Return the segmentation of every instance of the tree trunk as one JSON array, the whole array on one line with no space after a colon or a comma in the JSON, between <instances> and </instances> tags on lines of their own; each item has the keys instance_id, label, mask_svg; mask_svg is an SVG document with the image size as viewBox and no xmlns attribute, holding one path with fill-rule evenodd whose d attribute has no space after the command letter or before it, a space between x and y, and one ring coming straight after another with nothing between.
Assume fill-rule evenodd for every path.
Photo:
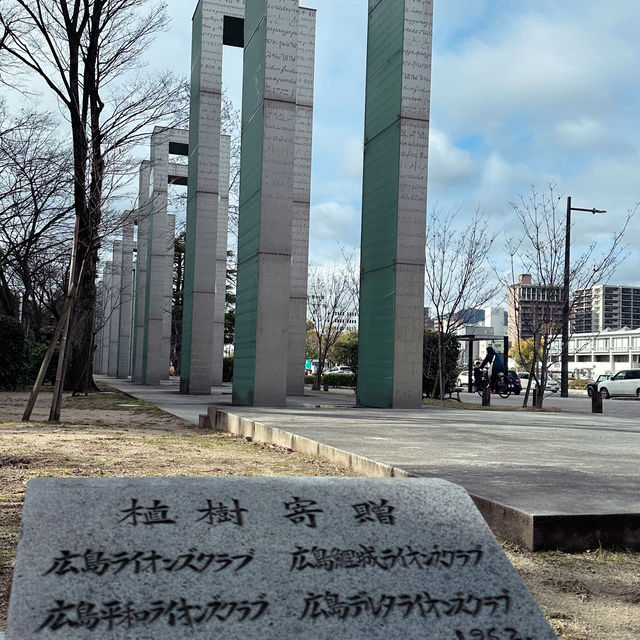
<instances>
[{"instance_id":1,"label":"tree trunk","mask_svg":"<svg viewBox=\"0 0 640 640\"><path fill-rule=\"evenodd\" d=\"M86 262L73 309L67 347L69 352L64 388L75 393L87 393L93 382L90 377L92 370L90 363L93 353L95 308L97 291L95 283L97 260L97 250L92 250L84 258ZM82 257L77 261L81 263Z\"/></svg>"}]
</instances>

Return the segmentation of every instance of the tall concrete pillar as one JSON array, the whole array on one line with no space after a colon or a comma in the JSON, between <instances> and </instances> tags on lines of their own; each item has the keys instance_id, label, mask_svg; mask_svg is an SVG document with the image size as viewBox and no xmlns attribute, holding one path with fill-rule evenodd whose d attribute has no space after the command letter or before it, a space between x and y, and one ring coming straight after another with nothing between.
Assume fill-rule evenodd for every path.
<instances>
[{"instance_id":1,"label":"tall concrete pillar","mask_svg":"<svg viewBox=\"0 0 640 640\"><path fill-rule=\"evenodd\" d=\"M130 364L131 330L133 287L133 212L128 211L122 233L122 245L120 271L121 275L120 302L118 311L119 315L119 329L117 363L117 377L125 379L129 376Z\"/></svg>"},{"instance_id":2,"label":"tall concrete pillar","mask_svg":"<svg viewBox=\"0 0 640 640\"><path fill-rule=\"evenodd\" d=\"M145 320L143 343L143 384L155 385L168 378L169 374L171 295L172 297L172 272L174 237L174 227L167 214L170 144L175 143L187 145L188 131L155 127L151 139L150 176L150 197L148 222Z\"/></svg>"},{"instance_id":3,"label":"tall concrete pillar","mask_svg":"<svg viewBox=\"0 0 640 640\"><path fill-rule=\"evenodd\" d=\"M165 238L165 278L164 276L165 287L163 293L162 340L162 362L166 363L167 375L168 376L171 363L171 344L173 311L172 307L173 299L173 273L175 242L175 215L169 214L167 217L167 232Z\"/></svg>"},{"instance_id":4,"label":"tall concrete pillar","mask_svg":"<svg viewBox=\"0 0 640 640\"><path fill-rule=\"evenodd\" d=\"M307 284L308 262L310 195L312 139L315 40L316 11L312 9L300 8L297 60L295 150L292 222L292 250L288 340L287 379L287 394L304 395L304 366L306 343Z\"/></svg>"},{"instance_id":5,"label":"tall concrete pillar","mask_svg":"<svg viewBox=\"0 0 640 640\"><path fill-rule=\"evenodd\" d=\"M104 274L103 272L102 280L98 281L96 295L96 311L94 323L95 339L95 347L93 363L93 370L97 373L102 374L102 349L104 337L104 317L105 289Z\"/></svg>"},{"instance_id":6,"label":"tall concrete pillar","mask_svg":"<svg viewBox=\"0 0 640 640\"><path fill-rule=\"evenodd\" d=\"M284 406L286 402L290 281L291 275L291 235L295 146L297 69L295 63L298 45L298 0L255 0L246 6L242 122L242 147L245 151L241 158L240 208L233 394L234 405Z\"/></svg>"},{"instance_id":7,"label":"tall concrete pillar","mask_svg":"<svg viewBox=\"0 0 640 640\"><path fill-rule=\"evenodd\" d=\"M135 286L132 352L132 380L138 383L144 383L143 352L145 317L147 249L148 239L150 188L150 165L149 161L143 161L140 166L139 175L138 207L136 211L137 233L136 250Z\"/></svg>"},{"instance_id":8,"label":"tall concrete pillar","mask_svg":"<svg viewBox=\"0 0 640 640\"><path fill-rule=\"evenodd\" d=\"M180 390L184 393L209 394L214 380L211 358L214 353L214 328L212 319L217 316L215 298L216 284L220 279L217 273L217 253L221 244L219 236L220 156L220 131L222 88L222 66L223 44L242 47L244 43L242 24L244 16L244 0L199 0L193 18L192 39L191 104L189 132L189 170L185 262L185 279ZM226 242L226 228L223 236Z\"/></svg>"},{"instance_id":9,"label":"tall concrete pillar","mask_svg":"<svg viewBox=\"0 0 640 640\"><path fill-rule=\"evenodd\" d=\"M227 256L227 242L229 198L230 152L231 138L227 135L222 135L220 145L219 196L215 279L213 345L211 361L211 386L221 385L223 380L224 330Z\"/></svg>"},{"instance_id":10,"label":"tall concrete pillar","mask_svg":"<svg viewBox=\"0 0 640 640\"><path fill-rule=\"evenodd\" d=\"M360 406L407 408L421 406L421 397L427 178L432 23L432 0L369 0L362 219L358 381L357 402Z\"/></svg>"},{"instance_id":11,"label":"tall concrete pillar","mask_svg":"<svg viewBox=\"0 0 640 640\"><path fill-rule=\"evenodd\" d=\"M109 352L109 341L112 310L111 306L112 294L112 261L107 261L103 272L104 292L103 299L102 338L101 345L102 343L101 366L100 373L104 375L108 374Z\"/></svg>"},{"instance_id":12,"label":"tall concrete pillar","mask_svg":"<svg viewBox=\"0 0 640 640\"><path fill-rule=\"evenodd\" d=\"M109 339L109 361L107 374L111 377L116 377L118 369L118 349L120 308L121 300L120 296L122 279L121 275L122 249L122 244L120 240L115 240L113 246L113 252L111 280L111 305Z\"/></svg>"}]
</instances>

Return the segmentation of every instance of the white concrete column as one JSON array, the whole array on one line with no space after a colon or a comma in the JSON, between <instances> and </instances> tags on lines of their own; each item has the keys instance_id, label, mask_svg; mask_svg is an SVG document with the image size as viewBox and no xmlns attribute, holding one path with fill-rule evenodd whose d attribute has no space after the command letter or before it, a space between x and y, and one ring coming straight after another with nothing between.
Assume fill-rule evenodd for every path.
<instances>
[{"instance_id":1,"label":"white concrete column","mask_svg":"<svg viewBox=\"0 0 640 640\"><path fill-rule=\"evenodd\" d=\"M111 304L112 300L112 261L106 261L103 273L104 291L103 299L104 303L103 310L102 345L101 366L100 373L104 375L108 375L110 337L112 310Z\"/></svg>"},{"instance_id":2,"label":"white concrete column","mask_svg":"<svg viewBox=\"0 0 640 640\"><path fill-rule=\"evenodd\" d=\"M170 221L167 212L167 207L169 172L169 143L187 144L188 132L184 130L155 127L151 138L149 224L148 228L144 349L144 384L155 385L168 378L169 374L171 295L174 240L174 221Z\"/></svg>"},{"instance_id":3,"label":"white concrete column","mask_svg":"<svg viewBox=\"0 0 640 640\"><path fill-rule=\"evenodd\" d=\"M165 240L165 276L163 282L164 287L163 294L162 341L162 362L166 365L167 375L168 377L171 361L170 357L171 353L172 314L173 292L173 273L175 242L175 215L169 214L167 217L167 228Z\"/></svg>"},{"instance_id":4,"label":"white concrete column","mask_svg":"<svg viewBox=\"0 0 640 640\"><path fill-rule=\"evenodd\" d=\"M211 362L211 386L222 385L224 346L224 331L227 255L227 246L230 170L230 152L231 140L229 135L221 135L220 152L218 222L215 276L216 280L215 285L213 340L213 346Z\"/></svg>"},{"instance_id":5,"label":"white concrete column","mask_svg":"<svg viewBox=\"0 0 640 640\"><path fill-rule=\"evenodd\" d=\"M95 337L95 346L93 362L93 370L97 373L102 373L102 348L104 336L104 301L105 293L104 272L101 280L97 282L96 304L96 312L94 325Z\"/></svg>"},{"instance_id":6,"label":"white concrete column","mask_svg":"<svg viewBox=\"0 0 640 640\"><path fill-rule=\"evenodd\" d=\"M109 362L107 374L111 377L116 377L118 369L118 348L120 307L121 299L120 295L121 289L121 280L122 244L120 240L115 240L113 246L112 272L111 287L111 309L110 320L109 343Z\"/></svg>"},{"instance_id":7,"label":"white concrete column","mask_svg":"<svg viewBox=\"0 0 640 640\"><path fill-rule=\"evenodd\" d=\"M139 178L138 207L136 211L137 232L135 278L134 321L132 347L132 380L138 383L144 383L144 374L143 357L144 351L146 284L148 232L149 220L150 162L144 161L140 165Z\"/></svg>"},{"instance_id":8,"label":"white concrete column","mask_svg":"<svg viewBox=\"0 0 640 640\"><path fill-rule=\"evenodd\" d=\"M126 215L126 220L123 229L121 259L121 282L119 316L118 354L117 377L125 379L129 376L130 368L131 342L131 332L133 285L133 212L129 211Z\"/></svg>"},{"instance_id":9,"label":"white concrete column","mask_svg":"<svg viewBox=\"0 0 640 640\"><path fill-rule=\"evenodd\" d=\"M295 150L293 193L291 259L291 282L289 316L287 374L287 394L304 395L304 366L306 346L306 323L310 196L313 108L315 36L316 13L314 9L300 8L297 59Z\"/></svg>"},{"instance_id":10,"label":"white concrete column","mask_svg":"<svg viewBox=\"0 0 640 640\"><path fill-rule=\"evenodd\" d=\"M200 0L193 15L190 130L189 151L189 173L185 265L185 280L180 390L184 393L209 394L214 381L213 374L221 365L213 365L211 360L214 353L214 318L220 315L216 308L216 286L221 281L217 273L217 252L222 243L219 239L220 178L222 73L223 46L225 34L225 18L244 19L245 0ZM226 270L226 231L225 227L225 266Z\"/></svg>"}]
</instances>

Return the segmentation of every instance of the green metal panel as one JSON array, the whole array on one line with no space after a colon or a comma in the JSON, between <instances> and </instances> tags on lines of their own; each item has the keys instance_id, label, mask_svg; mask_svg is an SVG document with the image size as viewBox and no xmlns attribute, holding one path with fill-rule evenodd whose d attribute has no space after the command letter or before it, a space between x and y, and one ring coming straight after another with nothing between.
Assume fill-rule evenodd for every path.
<instances>
[{"instance_id":1,"label":"green metal panel","mask_svg":"<svg viewBox=\"0 0 640 640\"><path fill-rule=\"evenodd\" d=\"M243 125L241 144L244 151L241 157L241 175L239 199L241 214L239 221L238 238L238 259L239 263L257 254L259 247L262 164L264 117L262 107L254 112L248 121Z\"/></svg>"},{"instance_id":2,"label":"green metal panel","mask_svg":"<svg viewBox=\"0 0 640 640\"><path fill-rule=\"evenodd\" d=\"M359 328L359 350L357 398L359 406L391 407L393 395L394 351L394 334L392 330L394 326L395 304L395 268L389 267L361 274L361 294ZM367 349L362 349L363 342L367 345Z\"/></svg>"},{"instance_id":3,"label":"green metal panel","mask_svg":"<svg viewBox=\"0 0 640 640\"><path fill-rule=\"evenodd\" d=\"M365 113L365 144L398 119L400 115L402 92L402 70L404 15L404 0L383 0L369 16L368 32Z\"/></svg>"},{"instance_id":4,"label":"green metal panel","mask_svg":"<svg viewBox=\"0 0 640 640\"><path fill-rule=\"evenodd\" d=\"M266 42L266 0L256 0L246 3L245 16L245 44L243 60L244 73L243 78L242 110L243 128L253 114L260 106L264 97L264 77ZM253 73L247 73L246 70L253 70Z\"/></svg>"},{"instance_id":5,"label":"green metal panel","mask_svg":"<svg viewBox=\"0 0 640 640\"><path fill-rule=\"evenodd\" d=\"M191 221L196 216L198 197L194 195L187 201L187 217L189 221L186 226L185 243L184 291L183 298L182 338L180 384L181 391L185 392L189 389L190 379L193 312L193 295L195 272L195 241L196 227L195 220ZM192 190L195 192L195 185Z\"/></svg>"},{"instance_id":6,"label":"green metal panel","mask_svg":"<svg viewBox=\"0 0 640 640\"><path fill-rule=\"evenodd\" d=\"M403 0L382 0L369 13L365 113L365 137L363 181L359 339L359 354L357 402L359 406L393 407L396 276L400 143L400 123L402 92L402 72L404 17L405 4Z\"/></svg>"},{"instance_id":7,"label":"green metal panel","mask_svg":"<svg viewBox=\"0 0 640 640\"><path fill-rule=\"evenodd\" d=\"M399 184L400 138L400 125L398 121L364 146L364 156L363 179L364 184L362 205L363 209L361 242L362 246L361 257L362 268L367 271L394 264L397 256L397 219Z\"/></svg>"},{"instance_id":8,"label":"green metal panel","mask_svg":"<svg viewBox=\"0 0 640 640\"><path fill-rule=\"evenodd\" d=\"M245 18L245 43L243 67L242 139L241 170L239 202L240 210L238 236L238 260L233 389L233 403L239 405L253 405L255 382L256 350L258 305L258 256L260 227L264 117L263 107L264 93L264 77L266 42L266 0L256 0L246 3Z\"/></svg>"},{"instance_id":9,"label":"green metal panel","mask_svg":"<svg viewBox=\"0 0 640 640\"><path fill-rule=\"evenodd\" d=\"M258 256L252 258L238 265L237 284L237 301L236 305L234 365L233 384L233 404L252 406L255 381L256 335L257 317L258 277Z\"/></svg>"}]
</instances>

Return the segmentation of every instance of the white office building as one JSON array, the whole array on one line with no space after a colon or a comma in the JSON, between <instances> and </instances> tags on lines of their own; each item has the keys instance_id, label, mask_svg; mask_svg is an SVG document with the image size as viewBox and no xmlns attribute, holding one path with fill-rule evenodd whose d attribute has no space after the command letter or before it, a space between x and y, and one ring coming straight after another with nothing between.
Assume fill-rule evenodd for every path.
<instances>
[{"instance_id":1,"label":"white office building","mask_svg":"<svg viewBox=\"0 0 640 640\"><path fill-rule=\"evenodd\" d=\"M601 374L607 374L612 375L621 369L640 368L640 329L632 330L628 329L610 330L606 329L597 333L584 333L574 334L569 341L569 375L576 378L590 378L594 379ZM552 371L559 372L560 368L561 341L557 340L551 345L552 365Z\"/></svg>"}]
</instances>

